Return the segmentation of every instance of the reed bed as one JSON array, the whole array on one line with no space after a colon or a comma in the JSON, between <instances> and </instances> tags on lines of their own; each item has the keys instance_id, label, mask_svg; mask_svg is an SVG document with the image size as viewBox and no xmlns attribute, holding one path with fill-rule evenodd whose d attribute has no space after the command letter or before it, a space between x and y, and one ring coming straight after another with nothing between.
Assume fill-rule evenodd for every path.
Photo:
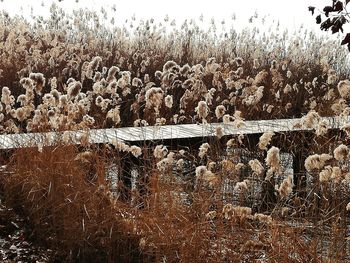
<instances>
[{"instance_id":1,"label":"reed bed","mask_svg":"<svg viewBox=\"0 0 350 263\"><path fill-rule=\"evenodd\" d=\"M56 260L71 262L347 262L350 258L350 208L349 125L333 131L319 116L349 116L350 84L346 50L335 41L325 39L303 29L293 33L276 28L265 34L256 29L218 31L214 22L208 30L202 30L195 20L187 21L179 27L167 17L161 24L152 20L140 21L138 25L112 26L104 8L100 13L86 10L74 10L70 15L53 3L50 18L33 17L32 22L1 12L0 17L0 78L1 94L0 133L82 130L97 128L216 122L244 127L244 120L276 119L302 117L299 125L310 130L302 132L265 133L252 135L222 136L222 130L218 127L215 138L200 138L189 142L178 140L131 143L115 140L112 144L90 145L85 139L80 146L71 145L66 137L56 146L7 150L2 152L1 186L7 203L26 216L36 240L57 251Z\"/></svg>"}]
</instances>

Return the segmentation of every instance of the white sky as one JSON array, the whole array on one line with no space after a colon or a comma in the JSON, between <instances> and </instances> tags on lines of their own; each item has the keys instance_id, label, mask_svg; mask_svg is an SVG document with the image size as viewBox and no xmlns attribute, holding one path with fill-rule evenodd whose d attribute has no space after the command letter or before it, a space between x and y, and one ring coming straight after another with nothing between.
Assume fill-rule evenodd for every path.
<instances>
[{"instance_id":1,"label":"white sky","mask_svg":"<svg viewBox=\"0 0 350 263\"><path fill-rule=\"evenodd\" d=\"M330 5L333 0L215 0L211 1L205 0L116 0L79 0L78 4L75 0L63 0L61 3L56 0L44 0L46 7L41 7L42 0L3 0L0 3L0 10L5 10L11 14L22 14L27 17L30 13L30 7L33 6L34 14L39 14L45 16L48 12L50 4L54 1L66 10L70 10L74 8L83 7L99 11L102 5L109 11L114 3L117 10L115 14L117 23L121 23L135 14L136 18L140 19L155 18L155 20L161 21L167 13L172 20L174 17L179 25L185 18L193 18L198 19L202 13L207 20L214 17L217 23L225 19L228 25L232 14L236 14L237 19L235 23L238 29L248 24L248 19L257 11L260 17L269 14L268 21L279 20L282 27L286 27L290 29L298 28L302 24L307 28L318 30L320 32L315 22L315 16L311 16L307 9L310 5L322 8L325 4Z\"/></svg>"}]
</instances>

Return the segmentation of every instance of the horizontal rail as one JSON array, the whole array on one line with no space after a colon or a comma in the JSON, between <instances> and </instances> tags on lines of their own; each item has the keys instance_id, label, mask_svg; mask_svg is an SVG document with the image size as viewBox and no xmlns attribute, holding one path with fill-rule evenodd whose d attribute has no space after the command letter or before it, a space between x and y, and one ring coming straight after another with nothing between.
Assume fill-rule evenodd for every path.
<instances>
[{"instance_id":1,"label":"horizontal rail","mask_svg":"<svg viewBox=\"0 0 350 263\"><path fill-rule=\"evenodd\" d=\"M59 132L29 133L11 134L4 134L0 135L0 149L8 149L30 147L50 146L65 142L71 144L82 144L84 141L92 144L107 143L111 143L116 139L120 141L129 142L150 141L161 140L195 138L216 136L216 128L221 127L223 136L244 134L245 135L263 133L268 131L277 132L302 131L313 130L310 128L304 128L301 124L302 118L297 118L293 119L259 120L254 120L244 121L242 126L238 128L231 124L216 123L198 124L183 124L156 126L134 127L111 128L103 129L94 129ZM342 117L322 117L319 121L325 121L330 129L339 129L344 125L350 122L350 116L344 116Z\"/></svg>"}]
</instances>

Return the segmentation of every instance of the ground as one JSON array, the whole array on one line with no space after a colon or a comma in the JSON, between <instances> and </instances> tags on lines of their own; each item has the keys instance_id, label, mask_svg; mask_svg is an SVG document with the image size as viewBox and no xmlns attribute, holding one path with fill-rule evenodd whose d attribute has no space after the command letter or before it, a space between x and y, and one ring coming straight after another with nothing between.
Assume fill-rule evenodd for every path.
<instances>
[{"instance_id":1,"label":"ground","mask_svg":"<svg viewBox=\"0 0 350 263\"><path fill-rule=\"evenodd\" d=\"M25 222L24 218L17 213L11 208L6 207L0 200L0 261L5 263L14 262L22 262L29 263L33 262L37 263L48 262L52 262L50 260L53 256L53 252L37 244L31 240L30 234L31 232L29 227Z\"/></svg>"}]
</instances>

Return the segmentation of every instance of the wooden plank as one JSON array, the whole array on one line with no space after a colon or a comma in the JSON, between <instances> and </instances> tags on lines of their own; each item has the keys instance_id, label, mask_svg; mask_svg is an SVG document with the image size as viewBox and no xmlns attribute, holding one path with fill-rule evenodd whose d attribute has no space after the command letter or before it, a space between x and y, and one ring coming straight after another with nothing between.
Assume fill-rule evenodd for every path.
<instances>
[{"instance_id":1,"label":"wooden plank","mask_svg":"<svg viewBox=\"0 0 350 263\"><path fill-rule=\"evenodd\" d=\"M115 139L122 141L131 142L157 140L179 139L205 137L215 136L216 128L222 126L224 135L231 135L264 133L268 131L277 132L295 131L312 130L295 125L301 122L301 118L297 119L261 120L244 121L244 125L238 129L231 124L216 123L206 124L185 124L157 126L135 127L110 128L106 129L92 129L85 131L81 130L77 131L58 132L36 133L8 134L4 134L0 135L0 149L8 149L26 147L33 147L54 145L60 142L63 138L63 134L68 135L71 139L71 143L76 144L80 144L82 136L87 133L89 142L93 144L98 143L110 143ZM320 119L326 122L331 129L339 129L345 124L350 122L350 116L345 116L341 117L324 117Z\"/></svg>"}]
</instances>

